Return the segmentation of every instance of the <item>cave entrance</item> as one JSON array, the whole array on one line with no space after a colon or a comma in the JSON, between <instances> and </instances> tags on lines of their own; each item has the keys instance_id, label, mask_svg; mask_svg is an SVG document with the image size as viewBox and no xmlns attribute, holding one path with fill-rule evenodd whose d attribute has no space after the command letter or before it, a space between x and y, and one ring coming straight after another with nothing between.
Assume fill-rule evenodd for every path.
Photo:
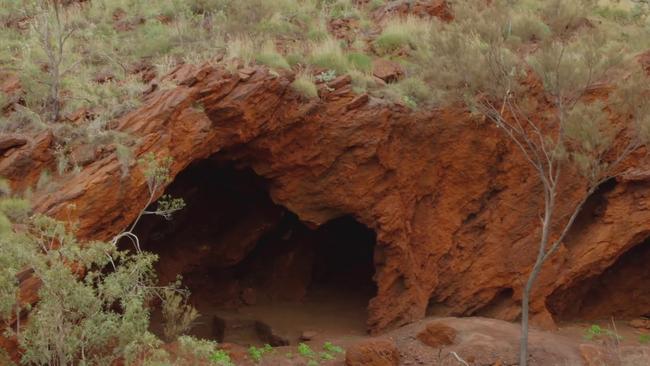
<instances>
[{"instance_id":1,"label":"cave entrance","mask_svg":"<svg viewBox=\"0 0 650 366\"><path fill-rule=\"evenodd\" d=\"M375 244L375 233L349 216L337 218L317 228L309 227L284 207L275 204L269 197L267 182L249 169L238 169L229 164L211 158L194 164L178 175L166 192L185 201L187 206L170 221L155 219L143 220L138 230L143 249L159 254L156 270L162 283L167 283L182 275L184 283L192 292L190 302L202 313L190 334L203 338L248 345L297 343L300 337L330 339L337 336L366 334L367 303L375 294L373 253ZM158 313L152 315L152 331L161 333L162 322Z\"/></svg>"},{"instance_id":2,"label":"cave entrance","mask_svg":"<svg viewBox=\"0 0 650 366\"><path fill-rule=\"evenodd\" d=\"M568 288L558 290L547 299L547 306L556 320L562 321L587 320L593 320L627 319L642 316L650 316L650 267L650 237L641 243L636 245L622 255L609 267L599 275L586 279Z\"/></svg>"}]
</instances>

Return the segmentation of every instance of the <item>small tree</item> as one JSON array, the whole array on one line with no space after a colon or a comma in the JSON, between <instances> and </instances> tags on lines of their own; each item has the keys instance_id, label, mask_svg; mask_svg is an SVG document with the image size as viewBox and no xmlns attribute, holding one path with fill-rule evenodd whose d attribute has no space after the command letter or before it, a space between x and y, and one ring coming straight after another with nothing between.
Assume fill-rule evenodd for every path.
<instances>
[{"instance_id":1,"label":"small tree","mask_svg":"<svg viewBox=\"0 0 650 366\"><path fill-rule=\"evenodd\" d=\"M463 101L476 114L492 122L520 151L538 179L543 191L543 211L536 258L522 293L520 365L527 365L528 329L530 295L544 264L563 242L585 203L604 182L622 173L621 164L650 137L650 107L645 101L648 97L648 82L638 64L620 43L612 41L598 29L581 29L580 24L589 8L582 3L553 1L537 13L514 6L512 2L493 2L489 5L477 5L485 2L463 2L456 7L456 20L448 25L439 24L432 37L429 65L434 73L428 75L440 96L451 102ZM558 217L558 201L573 201L565 185L575 179L577 173L582 179L582 187L567 217ZM612 83L617 80L614 93L609 96L610 107L606 107L601 99L587 96L603 82ZM609 108L628 118L627 125L610 121ZM533 51L525 51L521 41L534 42Z\"/></svg>"},{"instance_id":2,"label":"small tree","mask_svg":"<svg viewBox=\"0 0 650 366\"><path fill-rule=\"evenodd\" d=\"M25 11L34 15L35 19L31 24L39 44L46 57L45 70L48 76L42 81L48 88L48 94L46 102L46 107L50 114L50 121L59 121L62 106L61 97L61 91L64 76L73 70L75 63L70 62L71 53L66 52L68 42L76 29L73 22L69 20L69 12L59 0L38 0L33 4L35 8Z\"/></svg>"},{"instance_id":3,"label":"small tree","mask_svg":"<svg viewBox=\"0 0 650 366\"><path fill-rule=\"evenodd\" d=\"M119 358L125 358L128 363L148 357L155 357L160 341L148 331L149 321L148 303L155 298L161 299L166 309L176 305L181 306L170 320L175 336L185 332L197 315L196 311L186 303L188 293L180 288L180 282L165 286L158 286L153 266L158 256L141 250L133 230L137 221L127 230L108 242L81 243L76 239L72 225L41 215L31 215L28 203L23 199L12 197L6 181L0 181L0 299L0 318L6 321L6 333L17 338L23 352L21 360L24 364L47 365L107 365ZM142 162L149 189L148 206L169 178L170 159L157 159L151 154ZM38 302L33 306L20 303L18 278L27 276L31 273L40 281ZM146 214L158 215L170 219L172 213L183 207L182 200L169 199L160 202L154 212L143 209L139 216ZM119 248L119 238L130 238L134 244L134 250ZM22 311L29 311L29 322L21 327L20 320ZM179 326L172 323L182 321Z\"/></svg>"}]
</instances>

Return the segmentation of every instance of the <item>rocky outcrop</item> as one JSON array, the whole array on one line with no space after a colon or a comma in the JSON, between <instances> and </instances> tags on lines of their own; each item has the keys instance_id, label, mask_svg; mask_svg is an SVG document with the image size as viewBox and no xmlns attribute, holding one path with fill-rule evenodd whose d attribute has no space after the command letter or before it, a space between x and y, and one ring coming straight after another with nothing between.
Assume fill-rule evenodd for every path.
<instances>
[{"instance_id":1,"label":"rocky outcrop","mask_svg":"<svg viewBox=\"0 0 650 366\"><path fill-rule=\"evenodd\" d=\"M195 67L186 65L175 70L168 78L179 86L150 94L139 109L117 121L117 128L136 137L135 158L148 152L174 158L172 173L174 177L194 162L214 156L250 167L269 182L269 192L273 200L297 215L304 222L314 227L348 214L377 233L375 260L377 295L370 301L368 327L375 332L405 324L426 315L483 315L510 320L518 318L521 289L534 260L538 230L541 191L539 184L518 151L487 121L473 119L461 108L417 112L365 95L355 95L347 81L334 84L337 88L323 89L319 100L304 101L290 89L292 74L273 75L261 68L233 74L211 66ZM601 190L585 210L575 230L546 266L533 295L532 310L536 324L552 325L573 302L572 289L586 287L610 268L629 250L649 247L645 240L650 233L650 187L645 176L619 179ZM77 174L58 179L59 189L33 192L34 208L40 212L78 220L79 234L85 238L107 239L129 224L147 200L147 189L141 170L133 163L124 175L114 152L106 150ZM7 176L18 191L33 183L51 157L42 138L8 150L0 159L0 174ZM559 203L560 218L572 207L582 187L579 181L567 182ZM614 304L620 314L638 310L638 305ZM647 300L648 289L641 280L635 289ZM611 310L608 298L601 298L602 309ZM598 305L591 304L589 315L599 315ZM608 275L607 281L623 281L624 276ZM610 284L612 298L618 295L616 286ZM580 312L571 310L572 316L580 316Z\"/></svg>"}]
</instances>

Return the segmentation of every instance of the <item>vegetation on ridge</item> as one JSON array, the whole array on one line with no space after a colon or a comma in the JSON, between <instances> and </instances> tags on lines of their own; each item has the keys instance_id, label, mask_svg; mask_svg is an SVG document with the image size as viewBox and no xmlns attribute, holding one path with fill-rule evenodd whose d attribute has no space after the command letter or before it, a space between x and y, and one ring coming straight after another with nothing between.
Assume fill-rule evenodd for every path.
<instances>
[{"instance_id":1,"label":"vegetation on ridge","mask_svg":"<svg viewBox=\"0 0 650 366\"><path fill-rule=\"evenodd\" d=\"M376 14L387 1L319 0L95 0L82 2L46 0L3 0L0 15L0 82L17 76L17 89L0 91L0 134L52 132L58 168L42 174L35 188L44 191L62 176L81 170L72 151L75 146L112 145L125 175L130 174L132 137L114 129L112 122L139 106L144 94L167 86L160 78L182 63L219 65L231 71L256 64L297 75L290 88L305 101L316 101L334 78L350 74L354 93L364 93L415 109L463 105L474 118L492 123L519 149L543 188L543 219L540 228L538 254L522 293L522 337L520 366L527 364L528 303L544 263L557 251L587 199L605 182L621 174L627 157L650 141L650 108L646 101L650 92L637 56L650 49L650 19L647 1L496 0L488 3L468 0L450 1L452 22L422 15ZM81 243L74 237L74 224L31 213L28 202L10 191L6 182L0 183L0 312L9 335L15 337L23 349L22 363L39 365L106 364L120 358L130 362L172 363L159 340L148 331L149 303L155 298L162 299L166 341L179 340L179 359L196 357L222 365L232 365L230 357L213 343L183 336L198 315L178 283L160 289L152 266L156 256L140 249L132 225L110 242ZM169 161L148 156L140 162L147 174L151 204L167 177ZM20 302L17 278L32 274L41 281L39 301L32 305ZM382 58L400 67L404 74L387 81L373 76L373 61ZM297 353L314 364L341 350L328 344L320 354L301 343ZM165 196L154 211L140 212L168 217L184 204ZM559 199L575 203L566 218L555 210ZM565 177L579 177L581 186L566 194ZM250 348L251 357L257 361L269 349ZM117 239L132 241L134 248L120 249ZM30 312L30 323L20 324L22 312ZM609 114L626 117L612 122Z\"/></svg>"}]
</instances>

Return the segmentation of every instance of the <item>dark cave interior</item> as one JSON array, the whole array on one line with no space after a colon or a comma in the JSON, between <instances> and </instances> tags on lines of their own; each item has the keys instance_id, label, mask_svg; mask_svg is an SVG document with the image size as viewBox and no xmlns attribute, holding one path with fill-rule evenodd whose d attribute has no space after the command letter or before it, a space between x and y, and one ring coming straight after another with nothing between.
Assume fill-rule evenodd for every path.
<instances>
[{"instance_id":1,"label":"dark cave interior","mask_svg":"<svg viewBox=\"0 0 650 366\"><path fill-rule=\"evenodd\" d=\"M368 301L377 293L373 280L375 233L349 216L336 218L316 228L311 228L301 222L295 214L272 201L268 193L268 183L249 169L238 169L231 164L214 159L206 159L192 165L179 174L165 193L185 199L186 207L170 221L157 217L144 217L136 231L144 249L160 255L156 268L161 284L167 283L182 275L184 284L191 292L190 302L202 313L190 334L204 338L243 344L274 344L295 343L305 331L327 336L346 334L365 334ZM153 332L160 332L161 322L160 314L153 313Z\"/></svg>"},{"instance_id":2,"label":"dark cave interior","mask_svg":"<svg viewBox=\"0 0 650 366\"><path fill-rule=\"evenodd\" d=\"M547 306L556 320L563 321L611 319L613 317L617 319L631 318L650 315L650 265L650 238L634 246L622 255L610 266L600 274L587 278L565 289L558 290L547 299Z\"/></svg>"}]
</instances>

